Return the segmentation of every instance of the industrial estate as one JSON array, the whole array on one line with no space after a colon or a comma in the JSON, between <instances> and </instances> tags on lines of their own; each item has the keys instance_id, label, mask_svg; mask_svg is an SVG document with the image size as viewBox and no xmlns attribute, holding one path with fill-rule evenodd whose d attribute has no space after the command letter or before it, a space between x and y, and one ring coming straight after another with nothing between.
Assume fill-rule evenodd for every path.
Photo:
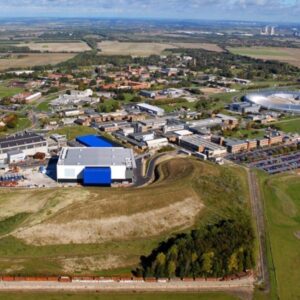
<instances>
[{"instance_id":1,"label":"industrial estate","mask_svg":"<svg viewBox=\"0 0 300 300\"><path fill-rule=\"evenodd\" d=\"M284 59L262 58L236 53L242 46L254 51L257 47L276 48L289 46L293 51L300 47L297 28L263 23L242 25L216 23L209 32L206 23L181 24L148 22L134 23L89 20L83 27L60 20L53 24L42 20L42 31L29 22L19 26L0 22L0 65L5 60L18 61L32 56L68 54L68 58L49 63L10 65L1 69L0 80L0 291L41 290L65 291L182 292L217 291L216 297L236 295L241 299L299 299L299 253L300 145L300 64ZM116 53L117 48L107 49L120 44L130 53ZM161 52L148 53L149 48L160 46ZM284 262L281 251L287 256Z\"/></svg>"}]
</instances>

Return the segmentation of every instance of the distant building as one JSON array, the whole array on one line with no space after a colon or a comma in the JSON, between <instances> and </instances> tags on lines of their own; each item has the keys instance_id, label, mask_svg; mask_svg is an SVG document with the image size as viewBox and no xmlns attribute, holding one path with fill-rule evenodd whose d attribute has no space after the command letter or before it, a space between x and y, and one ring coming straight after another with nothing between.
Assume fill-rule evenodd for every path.
<instances>
[{"instance_id":1,"label":"distant building","mask_svg":"<svg viewBox=\"0 0 300 300\"><path fill-rule=\"evenodd\" d=\"M135 106L140 110L140 111L149 113L149 114L157 116L163 116L165 114L165 110L156 106L150 105L146 103L140 103Z\"/></svg>"},{"instance_id":2,"label":"distant building","mask_svg":"<svg viewBox=\"0 0 300 300\"><path fill-rule=\"evenodd\" d=\"M249 150L248 149L248 142L243 140L233 139L226 139L225 138L224 143L226 147L228 152L233 154L241 152Z\"/></svg>"},{"instance_id":3,"label":"distant building","mask_svg":"<svg viewBox=\"0 0 300 300\"><path fill-rule=\"evenodd\" d=\"M187 136L183 136L179 141L180 146L181 146L189 150L196 152L203 153L207 154L208 157L218 156L222 156L226 154L227 153L226 148L214 143L209 140L205 139L199 135L189 135Z\"/></svg>"},{"instance_id":4,"label":"distant building","mask_svg":"<svg viewBox=\"0 0 300 300\"><path fill-rule=\"evenodd\" d=\"M234 78L233 81L236 83L246 85L250 84L252 82L250 80L238 78Z\"/></svg>"},{"instance_id":5,"label":"distant building","mask_svg":"<svg viewBox=\"0 0 300 300\"><path fill-rule=\"evenodd\" d=\"M0 162L5 162L8 158L8 153L15 153L15 151L19 152L23 152L25 156L30 156L36 154L37 152L48 153L47 141L41 136L34 133L21 133L15 135L3 138L0 138Z\"/></svg>"},{"instance_id":6,"label":"distant building","mask_svg":"<svg viewBox=\"0 0 300 300\"><path fill-rule=\"evenodd\" d=\"M234 102L236 103L232 103L229 105L229 109L234 112L237 112L243 114L254 114L259 113L261 107L260 106L256 104L252 104L247 102Z\"/></svg>"},{"instance_id":7,"label":"distant building","mask_svg":"<svg viewBox=\"0 0 300 300\"><path fill-rule=\"evenodd\" d=\"M155 139L146 141L146 143L149 149L154 149L163 147L168 145L168 139L166 138L159 138Z\"/></svg>"},{"instance_id":8,"label":"distant building","mask_svg":"<svg viewBox=\"0 0 300 300\"><path fill-rule=\"evenodd\" d=\"M140 95L146 98L149 98L154 99L156 96L156 92L152 91L142 90L141 92L140 90Z\"/></svg>"}]
</instances>

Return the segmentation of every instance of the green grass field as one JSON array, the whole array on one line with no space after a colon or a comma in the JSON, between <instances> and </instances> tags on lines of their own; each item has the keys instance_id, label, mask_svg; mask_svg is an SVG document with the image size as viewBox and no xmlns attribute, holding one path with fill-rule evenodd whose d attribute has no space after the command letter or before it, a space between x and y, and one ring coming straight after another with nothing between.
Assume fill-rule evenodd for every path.
<instances>
[{"instance_id":1,"label":"green grass field","mask_svg":"<svg viewBox=\"0 0 300 300\"><path fill-rule=\"evenodd\" d=\"M83 135L96 134L97 132L97 130L93 128L84 126L74 125L76 126L68 126L55 130L52 131L48 134L53 134L55 133L63 135L67 135L68 140L72 140L78 136Z\"/></svg>"},{"instance_id":2,"label":"green grass field","mask_svg":"<svg viewBox=\"0 0 300 300\"><path fill-rule=\"evenodd\" d=\"M276 123L273 124L276 125L281 129L279 130L281 130L287 133L299 133L300 135L300 118L296 118L298 119L292 119L283 121Z\"/></svg>"},{"instance_id":3,"label":"green grass field","mask_svg":"<svg viewBox=\"0 0 300 300\"><path fill-rule=\"evenodd\" d=\"M4 97L10 97L15 95L23 91L21 88L7 87L6 85L2 84L0 84L0 99Z\"/></svg>"},{"instance_id":4,"label":"green grass field","mask_svg":"<svg viewBox=\"0 0 300 300\"><path fill-rule=\"evenodd\" d=\"M37 105L37 109L42 112L48 112L50 109L50 105L49 107L50 101L45 101L43 102L42 102Z\"/></svg>"},{"instance_id":5,"label":"green grass field","mask_svg":"<svg viewBox=\"0 0 300 300\"><path fill-rule=\"evenodd\" d=\"M0 263L1 273L20 275L80 274L111 275L129 274L139 261L140 255L147 255L162 241L176 233L207 224L221 218L239 216L241 211L249 210L248 204L249 196L245 171L238 167L220 167L213 164L200 162L193 159L176 159L162 164L159 169L160 179L150 186L141 189L79 188L74 187L70 188L39 190L3 190L0 199Z\"/></svg>"},{"instance_id":6,"label":"green grass field","mask_svg":"<svg viewBox=\"0 0 300 300\"><path fill-rule=\"evenodd\" d=\"M179 293L173 294L175 293L160 293L150 294L152 293L138 294L134 293L130 294L75 294L68 293L54 294L43 294L37 293L33 294L21 293L17 294L13 293L7 293L3 294L0 294L0 300L41 300L39 299L48 300L152 300L156 299L157 300L231 300L238 299L237 297L225 294L217 293L203 293L199 294Z\"/></svg>"},{"instance_id":7,"label":"green grass field","mask_svg":"<svg viewBox=\"0 0 300 300\"><path fill-rule=\"evenodd\" d=\"M14 132L22 131L26 129L31 126L31 122L28 118L24 117L19 117L18 121L15 128L9 129L8 129L5 131L0 132L0 136L11 134L16 133Z\"/></svg>"},{"instance_id":8,"label":"green grass field","mask_svg":"<svg viewBox=\"0 0 300 300\"><path fill-rule=\"evenodd\" d=\"M268 299L300 299L300 273L299 269L300 261L300 175L287 174L277 175L273 177L268 177L264 174L260 174L260 181L265 203L265 208L268 237L268 260L269 260L272 289Z\"/></svg>"}]
</instances>

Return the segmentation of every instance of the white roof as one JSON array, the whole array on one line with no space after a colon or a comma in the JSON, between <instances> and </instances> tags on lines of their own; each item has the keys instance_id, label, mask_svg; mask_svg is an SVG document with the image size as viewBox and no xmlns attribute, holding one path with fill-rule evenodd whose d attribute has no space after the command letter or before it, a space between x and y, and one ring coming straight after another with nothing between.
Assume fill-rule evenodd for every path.
<instances>
[{"instance_id":1,"label":"white roof","mask_svg":"<svg viewBox=\"0 0 300 300\"><path fill-rule=\"evenodd\" d=\"M160 112L158 113L163 113L165 112L164 109L160 108L156 106L151 105L146 103L139 103L141 104L137 104L137 107L146 109L151 111Z\"/></svg>"},{"instance_id":2,"label":"white roof","mask_svg":"<svg viewBox=\"0 0 300 300\"><path fill-rule=\"evenodd\" d=\"M67 147L62 149L58 162L57 166L77 166L100 167L121 166L125 166L128 168L136 168L136 165L134 155L132 149L120 148L113 147L105 148L85 147L87 148L79 147L69 148Z\"/></svg>"},{"instance_id":3,"label":"white roof","mask_svg":"<svg viewBox=\"0 0 300 300\"><path fill-rule=\"evenodd\" d=\"M177 130L179 131L175 131L175 135L176 134L180 136L192 135L193 133L191 131L187 130Z\"/></svg>"}]
</instances>

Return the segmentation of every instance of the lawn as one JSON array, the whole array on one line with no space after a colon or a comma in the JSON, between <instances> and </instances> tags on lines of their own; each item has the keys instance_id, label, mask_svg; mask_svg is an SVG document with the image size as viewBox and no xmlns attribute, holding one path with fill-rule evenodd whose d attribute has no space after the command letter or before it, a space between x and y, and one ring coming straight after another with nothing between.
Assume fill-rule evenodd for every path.
<instances>
[{"instance_id":1,"label":"lawn","mask_svg":"<svg viewBox=\"0 0 300 300\"><path fill-rule=\"evenodd\" d=\"M253 139L260 138L264 136L264 130L259 130L249 129L251 130L244 129L240 129L236 131L230 131L227 135L226 133L226 137L229 137L241 139Z\"/></svg>"},{"instance_id":2,"label":"lawn","mask_svg":"<svg viewBox=\"0 0 300 300\"><path fill-rule=\"evenodd\" d=\"M37 109L42 112L46 112L50 111L50 105L49 105L51 101L52 100L47 100L45 101L44 101L38 104Z\"/></svg>"},{"instance_id":3,"label":"lawn","mask_svg":"<svg viewBox=\"0 0 300 300\"><path fill-rule=\"evenodd\" d=\"M15 128L9 129L8 129L5 131L0 132L0 136L16 133L15 132L23 131L29 127L31 126L31 122L28 118L24 117L19 117Z\"/></svg>"},{"instance_id":4,"label":"lawn","mask_svg":"<svg viewBox=\"0 0 300 300\"><path fill-rule=\"evenodd\" d=\"M72 140L76 138L78 136L82 135L97 134L98 131L96 129L89 127L76 125L74 126L68 126L55 130L54 130L49 133L50 135L55 133L67 136L68 140Z\"/></svg>"},{"instance_id":5,"label":"lawn","mask_svg":"<svg viewBox=\"0 0 300 300\"><path fill-rule=\"evenodd\" d=\"M166 111L164 112L170 113L180 109L184 107L184 108L191 109L189 110L193 111L195 110L195 106L196 102L179 102L177 103L168 104L158 105L158 106L163 109ZM153 104L155 105L155 101Z\"/></svg>"},{"instance_id":6,"label":"lawn","mask_svg":"<svg viewBox=\"0 0 300 300\"><path fill-rule=\"evenodd\" d=\"M300 259L300 176L292 174L283 174L270 177L260 173L260 182L264 197L266 220L268 236L268 257L272 288L271 294L269 299L300 299L300 288L299 284L300 278L300 270L299 272Z\"/></svg>"},{"instance_id":7,"label":"lawn","mask_svg":"<svg viewBox=\"0 0 300 300\"><path fill-rule=\"evenodd\" d=\"M110 300L150 300L154 299L161 300L222 300L233 300L238 298L230 295L218 293L211 293L185 293L157 293L153 294L149 293L137 294L138 293L126 294L122 293L118 294L106 293L108 294L79 294L63 293L57 294L51 293L45 294L35 293L31 294L23 293L16 294L16 293L5 293L0 294L0 300L41 300L39 299L47 300Z\"/></svg>"},{"instance_id":8,"label":"lawn","mask_svg":"<svg viewBox=\"0 0 300 300\"><path fill-rule=\"evenodd\" d=\"M282 121L273 124L276 125L281 129L279 130L281 130L287 133L299 133L300 135L300 118L296 118L298 119L293 119Z\"/></svg>"},{"instance_id":9,"label":"lawn","mask_svg":"<svg viewBox=\"0 0 300 300\"><path fill-rule=\"evenodd\" d=\"M0 84L0 99L4 97L10 97L15 95L23 91L21 88L9 87L6 86L2 84Z\"/></svg>"},{"instance_id":10,"label":"lawn","mask_svg":"<svg viewBox=\"0 0 300 300\"><path fill-rule=\"evenodd\" d=\"M0 202L0 226L4 227L0 234L0 268L2 273L26 275L81 274L109 275L129 274L131 269L136 266L141 255L147 255L162 241L176 233L207 224L223 217L240 216L241 211L247 211L249 198L246 173L242 168L230 166L219 166L190 159L176 159L163 163L159 168L160 179L156 183L144 188L113 189L107 188L85 188L77 187L58 189L32 190L2 190Z\"/></svg>"}]
</instances>

